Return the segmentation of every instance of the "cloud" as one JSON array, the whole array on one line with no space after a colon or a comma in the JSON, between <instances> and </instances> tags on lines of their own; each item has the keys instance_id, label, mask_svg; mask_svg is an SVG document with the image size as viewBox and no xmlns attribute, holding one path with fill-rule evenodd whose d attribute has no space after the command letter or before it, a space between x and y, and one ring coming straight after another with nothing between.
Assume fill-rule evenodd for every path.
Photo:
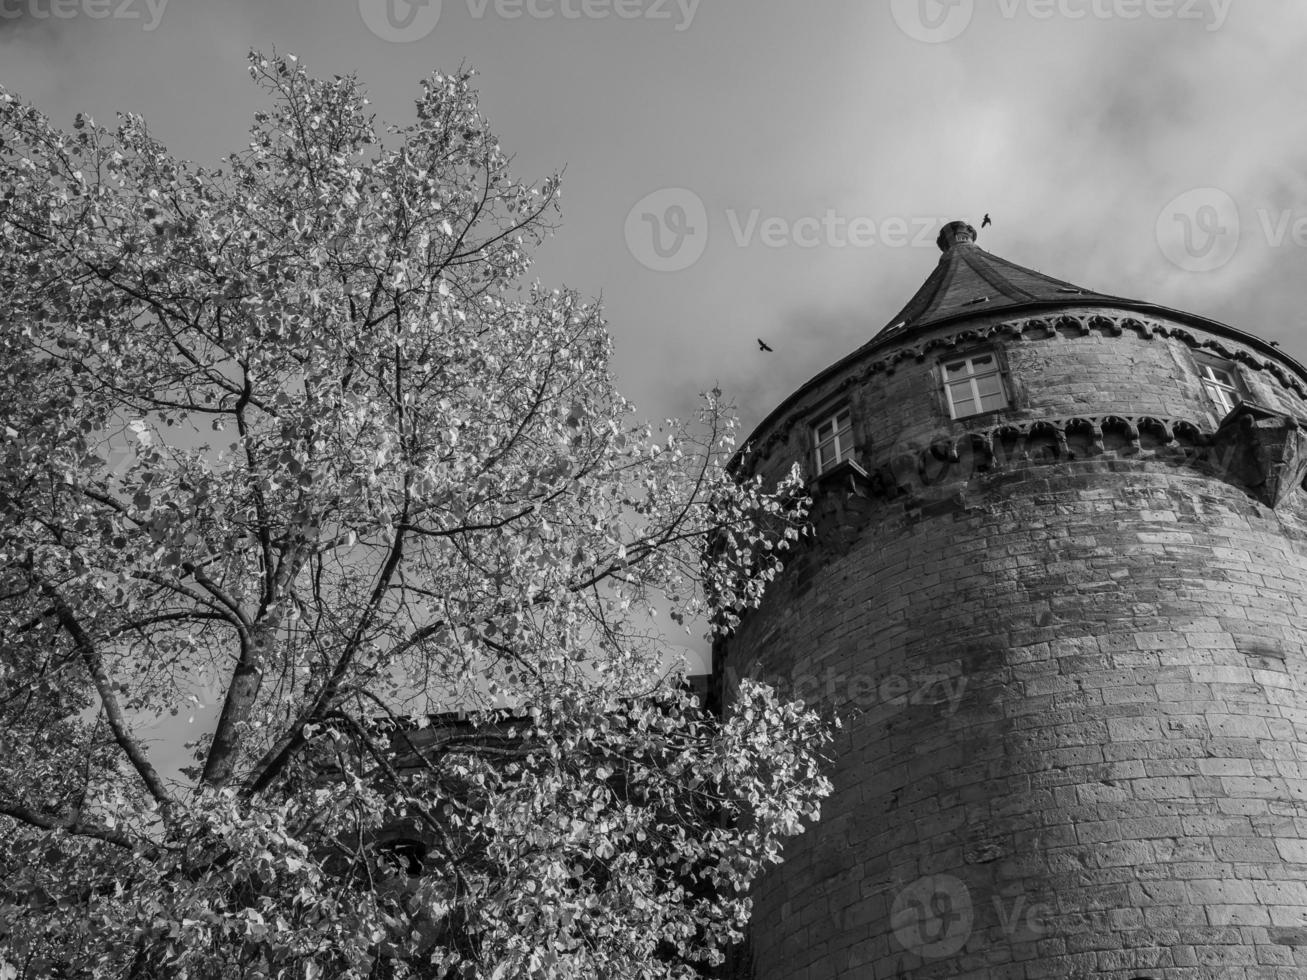
<instances>
[{"instance_id":1,"label":"cloud","mask_svg":"<svg viewBox=\"0 0 1307 980\"><path fill-rule=\"evenodd\" d=\"M43 43L54 39L60 34L60 26L66 22L47 16L37 16L39 11L33 4L24 0L0 0L0 43L19 41L26 43Z\"/></svg>"},{"instance_id":2,"label":"cloud","mask_svg":"<svg viewBox=\"0 0 1307 980\"><path fill-rule=\"evenodd\" d=\"M0 38L4 38L22 31L37 23L31 16L27 7L21 5L12 9L7 6L0 6Z\"/></svg>"}]
</instances>

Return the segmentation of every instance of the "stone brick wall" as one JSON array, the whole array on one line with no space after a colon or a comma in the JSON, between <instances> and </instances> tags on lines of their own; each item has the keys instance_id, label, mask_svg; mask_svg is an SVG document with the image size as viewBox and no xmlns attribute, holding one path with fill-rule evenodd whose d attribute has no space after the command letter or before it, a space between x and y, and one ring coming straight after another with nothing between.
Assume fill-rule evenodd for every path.
<instances>
[{"instance_id":1,"label":"stone brick wall","mask_svg":"<svg viewBox=\"0 0 1307 980\"><path fill-rule=\"evenodd\" d=\"M959 326L920 332L882 350L874 350L804 389L754 436L750 467L770 481L779 478L794 461L812 470L810 424L826 407L847 403L852 408L859 461L870 470L903 447L919 445L942 434L1005 422L1090 415L1152 416L1191 421L1210 433L1221 417L1202 389L1196 359L1208 354L1234 363L1248 399L1278 411L1307 416L1307 379L1245 342L1121 310L1071 308L1057 314L1013 320L982 317ZM997 349L1006 360L1015 404L998 418L950 421L938 375L939 362L976 348Z\"/></svg>"},{"instance_id":2,"label":"stone brick wall","mask_svg":"<svg viewBox=\"0 0 1307 980\"><path fill-rule=\"evenodd\" d=\"M815 535L717 658L724 684L755 675L843 717L834 770L836 793L813 832L798 839L757 891L752 956L758 980L925 978L1236 980L1307 977L1307 633L1307 496L1301 491L1273 510L1202 453L1218 420L1194 370L1193 353L1218 347L1237 362L1250 398L1281 412L1305 416L1299 375L1253 347L1175 324L1088 326L1081 320L1014 331L995 321L911 339L807 390L758 434L755 466L771 475L808 454L808 413L837 396L853 408L861 460L873 475L901 449L1008 425L1026 428L1020 444L981 463L963 454L916 483L845 482L816 489ZM1003 348L1018 404L997 416L949 422L933 372L937 357L980 343ZM1130 438L1038 443L1041 419L1169 419Z\"/></svg>"}]
</instances>

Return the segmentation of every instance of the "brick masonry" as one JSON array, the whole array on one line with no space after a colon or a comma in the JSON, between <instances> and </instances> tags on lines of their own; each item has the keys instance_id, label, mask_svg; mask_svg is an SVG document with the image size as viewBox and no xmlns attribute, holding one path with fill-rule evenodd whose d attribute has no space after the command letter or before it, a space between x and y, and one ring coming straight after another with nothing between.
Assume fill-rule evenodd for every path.
<instances>
[{"instance_id":1,"label":"brick masonry","mask_svg":"<svg viewBox=\"0 0 1307 980\"><path fill-rule=\"evenodd\" d=\"M1146 434L1132 446L1108 436L1100 446L1011 454L990 468L945 458L929 478L887 494L844 483L815 490L814 534L735 636L715 652L728 691L741 676L758 676L843 718L832 774L837 789L812 832L791 842L784 863L757 890L751 955L757 980L812 980L906 978L1254 980L1307 977L1307 633L1307 495L1300 489L1273 510L1225 471L1195 462L1195 449ZM1301 371L1256 342L1176 320L1094 309L1018 327L993 316L894 340L801 391L756 434L750 466L772 479L796 461L810 470L810 420L837 403L853 409L857 460L870 472L903 452L995 425L1072 417L1157 416L1210 435L1221 419L1198 377L1195 358L1214 353L1234 362L1249 401L1305 419ZM938 360L974 348L996 349L1007 364L1014 406L996 415L951 422L938 380Z\"/></svg>"}]
</instances>

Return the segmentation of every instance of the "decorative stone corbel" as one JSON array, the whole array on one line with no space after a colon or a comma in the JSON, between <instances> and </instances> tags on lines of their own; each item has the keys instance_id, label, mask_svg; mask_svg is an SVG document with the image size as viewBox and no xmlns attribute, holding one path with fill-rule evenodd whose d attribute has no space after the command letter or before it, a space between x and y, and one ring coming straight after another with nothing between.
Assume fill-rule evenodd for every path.
<instances>
[{"instance_id":1,"label":"decorative stone corbel","mask_svg":"<svg viewBox=\"0 0 1307 980\"><path fill-rule=\"evenodd\" d=\"M1091 451L1095 454L1101 454L1106 451L1103 430L1099 420L1094 417L1089 420L1089 428L1091 440Z\"/></svg>"},{"instance_id":2,"label":"decorative stone corbel","mask_svg":"<svg viewBox=\"0 0 1307 980\"><path fill-rule=\"evenodd\" d=\"M1296 418L1245 401L1234 408L1223 420L1214 436L1208 459L1224 479L1244 484L1259 500L1276 509L1302 484L1307 472L1307 433Z\"/></svg>"}]
</instances>

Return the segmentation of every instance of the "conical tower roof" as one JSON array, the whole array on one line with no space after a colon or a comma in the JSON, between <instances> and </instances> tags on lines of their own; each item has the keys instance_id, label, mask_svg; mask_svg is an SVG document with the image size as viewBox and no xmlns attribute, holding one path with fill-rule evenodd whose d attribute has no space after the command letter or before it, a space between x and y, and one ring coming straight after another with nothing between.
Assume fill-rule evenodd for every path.
<instances>
[{"instance_id":1,"label":"conical tower roof","mask_svg":"<svg viewBox=\"0 0 1307 980\"><path fill-rule=\"evenodd\" d=\"M877 341L923 326L947 320L955 316L982 314L1011 307L1052 302L1063 303L1073 301L1121 303L1130 301L1089 290L1018 265L985 251L975 244L976 230L964 221L954 221L943 227L937 240L942 255L936 268L905 306L876 337Z\"/></svg>"},{"instance_id":2,"label":"conical tower roof","mask_svg":"<svg viewBox=\"0 0 1307 980\"><path fill-rule=\"evenodd\" d=\"M942 254L934 271L890 323L855 350L818 373L776 406L756 428L750 443L803 400L807 394L830 379L848 371L858 362L883 355L887 349L912 343L917 330L953 323L960 324L971 318L997 319L989 314L1034 314L1068 308L1105 307L1115 311L1128 311L1197 327L1208 333L1240 342L1291 370L1307 384L1307 368L1265 340L1209 318L1148 302L1101 293L1059 280L993 255L976 246L976 230L965 221L953 221L944 226L936 240Z\"/></svg>"}]
</instances>

